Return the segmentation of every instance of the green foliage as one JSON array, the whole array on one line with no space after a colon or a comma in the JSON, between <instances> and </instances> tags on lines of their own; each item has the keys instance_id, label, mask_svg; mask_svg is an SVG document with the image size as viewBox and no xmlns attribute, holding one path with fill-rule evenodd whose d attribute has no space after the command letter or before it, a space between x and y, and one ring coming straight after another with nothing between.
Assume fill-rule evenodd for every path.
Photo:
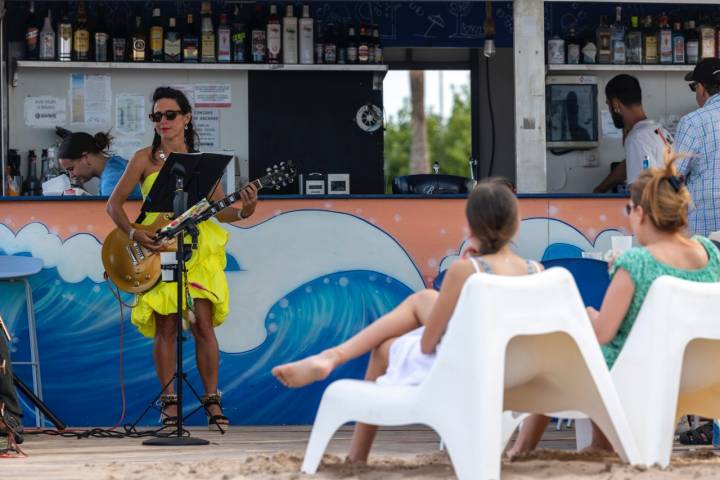
<instances>
[{"instance_id":1,"label":"green foliage","mask_svg":"<svg viewBox=\"0 0 720 480\"><path fill-rule=\"evenodd\" d=\"M458 90L453 89L453 108L450 116L444 123L439 113L431 112L426 115L428 134L428 149L430 166L436 161L440 163L440 173L447 174L465 176L469 175L468 161L471 154L471 115L469 86L463 86ZM384 134L384 150L386 185L386 192L391 193L392 179L396 176L409 174L410 150L412 131L409 97L404 100L403 108L399 112L397 118L392 117L388 120Z\"/></svg>"}]
</instances>

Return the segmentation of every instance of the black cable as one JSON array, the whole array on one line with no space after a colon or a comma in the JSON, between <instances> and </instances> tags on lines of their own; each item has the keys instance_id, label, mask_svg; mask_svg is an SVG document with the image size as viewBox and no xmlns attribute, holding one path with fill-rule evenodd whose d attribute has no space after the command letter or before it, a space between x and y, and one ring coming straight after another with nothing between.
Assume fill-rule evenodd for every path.
<instances>
[{"instance_id":1,"label":"black cable","mask_svg":"<svg viewBox=\"0 0 720 480\"><path fill-rule=\"evenodd\" d=\"M488 176L492 176L495 161L496 139L495 141L496 133L496 129L492 99L491 94L490 78L489 57L485 57L486 81L486 87L491 127L491 152Z\"/></svg>"}]
</instances>

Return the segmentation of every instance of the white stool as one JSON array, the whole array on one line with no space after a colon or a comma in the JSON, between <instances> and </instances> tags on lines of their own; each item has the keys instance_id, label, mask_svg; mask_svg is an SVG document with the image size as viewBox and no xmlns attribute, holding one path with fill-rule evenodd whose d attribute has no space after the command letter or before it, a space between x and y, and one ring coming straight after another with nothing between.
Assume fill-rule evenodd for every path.
<instances>
[{"instance_id":1,"label":"white stool","mask_svg":"<svg viewBox=\"0 0 720 480\"><path fill-rule=\"evenodd\" d=\"M28 277L38 273L42 270L43 264L42 260L36 258L20 256L0 256L0 282L11 283L22 281L25 286L25 291L27 308L28 330L30 349L30 361L13 361L13 365L31 365L33 390L35 394L39 399L43 399L39 356L38 349L32 290ZM42 425L41 413L37 407L35 408L36 424L37 428Z\"/></svg>"}]
</instances>

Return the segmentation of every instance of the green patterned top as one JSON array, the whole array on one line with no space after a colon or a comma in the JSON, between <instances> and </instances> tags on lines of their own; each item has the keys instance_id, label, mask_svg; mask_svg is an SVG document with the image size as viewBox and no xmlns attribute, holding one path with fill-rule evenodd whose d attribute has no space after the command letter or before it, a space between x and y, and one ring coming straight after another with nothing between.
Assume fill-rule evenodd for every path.
<instances>
[{"instance_id":1,"label":"green patterned top","mask_svg":"<svg viewBox=\"0 0 720 480\"><path fill-rule=\"evenodd\" d=\"M696 236L692 239L698 242L705 248L708 255L708 263L700 269L686 270L673 267L657 260L646 247L632 248L619 256L610 269L611 279L619 268L626 270L630 275L635 288L631 304L613 340L601 347L608 367L611 369L625 343L649 289L654 280L661 276L666 275L697 282L713 282L720 281L720 250L708 239L701 236Z\"/></svg>"}]
</instances>

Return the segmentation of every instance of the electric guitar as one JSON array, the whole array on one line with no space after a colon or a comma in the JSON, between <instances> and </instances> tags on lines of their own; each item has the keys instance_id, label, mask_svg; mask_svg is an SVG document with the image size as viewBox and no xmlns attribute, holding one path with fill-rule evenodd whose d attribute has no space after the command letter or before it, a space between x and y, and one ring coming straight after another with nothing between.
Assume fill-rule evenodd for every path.
<instances>
[{"instance_id":1,"label":"electric guitar","mask_svg":"<svg viewBox=\"0 0 720 480\"><path fill-rule=\"evenodd\" d=\"M102 247L102 260L107 276L120 290L130 293L142 293L150 289L159 281L161 274L160 253L149 249L136 241L130 240L126 232L116 227L106 238ZM279 188L293 182L296 175L295 167L292 162L288 161L267 168L267 175L253 181L239 190L216 202L209 202L205 198L174 220L172 213L161 213L153 223L148 225L132 224L133 228L151 233L156 240L166 240L163 244L161 251L176 251L176 242L174 236L182 230L188 222L198 223L211 217L240 199L241 193L251 185L255 185L258 191L264 188Z\"/></svg>"}]
</instances>

